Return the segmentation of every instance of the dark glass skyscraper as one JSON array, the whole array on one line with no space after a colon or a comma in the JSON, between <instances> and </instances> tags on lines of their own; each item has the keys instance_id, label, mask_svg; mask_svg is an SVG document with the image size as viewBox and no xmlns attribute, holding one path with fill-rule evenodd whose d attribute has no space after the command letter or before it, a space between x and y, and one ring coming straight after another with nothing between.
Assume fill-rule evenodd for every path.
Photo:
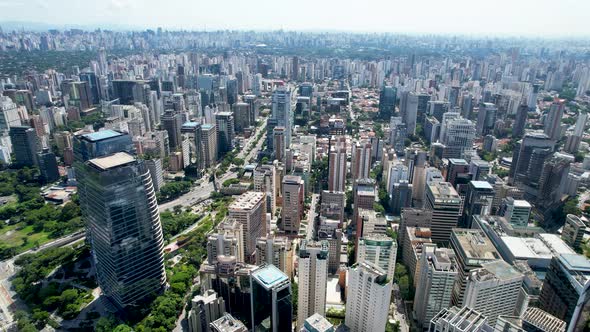
<instances>
[{"instance_id":1,"label":"dark glass skyscraper","mask_svg":"<svg viewBox=\"0 0 590 332\"><path fill-rule=\"evenodd\" d=\"M379 114L382 119L389 119L394 114L395 110L395 105L396 99L397 89L391 86L383 86L383 87L380 93L379 104Z\"/></svg>"},{"instance_id":2,"label":"dark glass skyscraper","mask_svg":"<svg viewBox=\"0 0 590 332\"><path fill-rule=\"evenodd\" d=\"M252 272L250 279L251 288L252 328L253 331L270 331L274 332L285 331L291 331L292 327L292 307L291 284L289 278L283 272L273 265L266 265Z\"/></svg>"},{"instance_id":3,"label":"dark glass skyscraper","mask_svg":"<svg viewBox=\"0 0 590 332\"><path fill-rule=\"evenodd\" d=\"M75 143L76 159L76 175L79 183L78 190L83 219L85 220L95 262L98 282L105 297L119 309L137 305L162 289L166 281L164 265L162 228L160 222L158 207L150 174L143 161L133 156L133 147L130 136L114 131L107 130L78 136Z\"/></svg>"}]
</instances>

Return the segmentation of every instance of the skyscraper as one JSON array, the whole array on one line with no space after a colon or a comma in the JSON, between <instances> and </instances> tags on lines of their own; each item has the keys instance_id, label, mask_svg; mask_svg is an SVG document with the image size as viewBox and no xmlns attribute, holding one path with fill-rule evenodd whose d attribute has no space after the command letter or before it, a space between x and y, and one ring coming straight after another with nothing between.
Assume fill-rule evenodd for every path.
<instances>
[{"instance_id":1,"label":"skyscraper","mask_svg":"<svg viewBox=\"0 0 590 332\"><path fill-rule=\"evenodd\" d=\"M457 264L453 250L445 248L436 248L436 244L424 244L419 264L421 265L414 301L414 315L420 326L428 325L431 319L441 310L450 306L452 292L454 283L458 274L457 269Z\"/></svg>"},{"instance_id":2,"label":"skyscraper","mask_svg":"<svg viewBox=\"0 0 590 332\"><path fill-rule=\"evenodd\" d=\"M40 146L36 132L33 128L26 126L11 126L9 132L9 134L12 145L12 150L15 155L15 163L22 166L33 166L38 164L38 156L37 154L40 150Z\"/></svg>"},{"instance_id":3,"label":"skyscraper","mask_svg":"<svg viewBox=\"0 0 590 332\"><path fill-rule=\"evenodd\" d=\"M397 244L395 240L384 234L373 234L375 233L362 237L359 241L357 249L357 263L368 262L377 266L386 272L388 279L393 280L396 261L397 249Z\"/></svg>"},{"instance_id":4,"label":"skyscraper","mask_svg":"<svg viewBox=\"0 0 590 332\"><path fill-rule=\"evenodd\" d=\"M241 195L233 202L229 205L229 219L238 221L242 225L244 249L244 254L246 262L251 263L255 263L256 243L257 239L266 235L266 202L265 193L249 191Z\"/></svg>"},{"instance_id":5,"label":"skyscraper","mask_svg":"<svg viewBox=\"0 0 590 332\"><path fill-rule=\"evenodd\" d=\"M292 305L291 284L289 279L286 275L273 265L267 265L258 268L253 271L250 276L251 302L251 313L252 331L266 331L275 332L290 331L292 328Z\"/></svg>"},{"instance_id":6,"label":"skyscraper","mask_svg":"<svg viewBox=\"0 0 590 332\"><path fill-rule=\"evenodd\" d=\"M293 278L293 251L292 240L287 237L277 236L268 236L266 237L258 238L256 242L256 265L271 264L278 268L290 278Z\"/></svg>"},{"instance_id":7,"label":"skyscraper","mask_svg":"<svg viewBox=\"0 0 590 332\"><path fill-rule=\"evenodd\" d=\"M562 131L562 126L561 121L563 116L565 104L565 100L555 99L551 106L549 111L545 119L544 126L544 133L548 136L550 140L554 141L558 141L561 137Z\"/></svg>"},{"instance_id":8,"label":"skyscraper","mask_svg":"<svg viewBox=\"0 0 590 332\"><path fill-rule=\"evenodd\" d=\"M271 118L268 120L267 129L268 148L272 148L272 140L274 127L278 126L285 127L286 136L285 141L286 145L285 148L290 148L291 137L293 118L293 114L291 104L291 92L287 87L283 86L273 92L272 97L272 109Z\"/></svg>"},{"instance_id":9,"label":"skyscraper","mask_svg":"<svg viewBox=\"0 0 590 332\"><path fill-rule=\"evenodd\" d=\"M564 150L569 153L575 154L579 149L580 145L584 132L585 127L588 117L588 113L580 113L576 122L574 130L572 134L568 136L564 148Z\"/></svg>"},{"instance_id":10,"label":"skyscraper","mask_svg":"<svg viewBox=\"0 0 590 332\"><path fill-rule=\"evenodd\" d=\"M569 213L566 217L566 221L562 233L562 239L569 245L573 248L577 250L581 248L583 241L584 234L586 230L586 226L584 222L577 216Z\"/></svg>"},{"instance_id":11,"label":"skyscraper","mask_svg":"<svg viewBox=\"0 0 590 332\"><path fill-rule=\"evenodd\" d=\"M432 240L437 243L448 243L451 236L451 230L458 225L458 220L462 202L461 198L449 182L432 182L427 185L426 200L426 209L432 210L431 228L432 232Z\"/></svg>"},{"instance_id":12,"label":"skyscraper","mask_svg":"<svg viewBox=\"0 0 590 332\"><path fill-rule=\"evenodd\" d=\"M329 166L328 189L330 191L338 191L342 192L345 191L346 183L347 160L346 149L346 140L344 136L336 136L332 138L332 146L330 147L329 160Z\"/></svg>"},{"instance_id":13,"label":"skyscraper","mask_svg":"<svg viewBox=\"0 0 590 332\"><path fill-rule=\"evenodd\" d=\"M202 136L201 139L203 151L203 160L204 168L210 168L215 166L216 164L218 153L218 143L217 130L215 125L209 124L201 124L201 132Z\"/></svg>"},{"instance_id":14,"label":"skyscraper","mask_svg":"<svg viewBox=\"0 0 590 332\"><path fill-rule=\"evenodd\" d=\"M372 148L372 144L368 141L364 140L353 145L352 150L351 173L353 181L358 179L369 178L370 168L371 170Z\"/></svg>"},{"instance_id":15,"label":"skyscraper","mask_svg":"<svg viewBox=\"0 0 590 332\"><path fill-rule=\"evenodd\" d=\"M133 149L130 137L113 131L103 131L79 136L76 141L76 173L82 216L86 223L96 265L98 282L104 295L119 309L138 304L157 293L164 287L166 280L164 268L163 239L157 203L149 171L142 160L137 159L129 153Z\"/></svg>"},{"instance_id":16,"label":"skyscraper","mask_svg":"<svg viewBox=\"0 0 590 332\"><path fill-rule=\"evenodd\" d=\"M494 190L488 181L470 181L468 185L464 203L463 212L462 225L467 228L471 227L473 215L490 215L491 213L494 196Z\"/></svg>"},{"instance_id":17,"label":"skyscraper","mask_svg":"<svg viewBox=\"0 0 590 332\"><path fill-rule=\"evenodd\" d=\"M315 243L303 240L300 245L298 256L298 308L297 327L303 327L305 319L316 313L321 315L325 315L326 299L326 289L328 273L328 262L329 246L327 241L323 241Z\"/></svg>"},{"instance_id":18,"label":"skyscraper","mask_svg":"<svg viewBox=\"0 0 590 332\"><path fill-rule=\"evenodd\" d=\"M389 119L393 115L395 111L395 107L396 99L397 89L391 86L384 85L381 90L379 100L379 114L382 119Z\"/></svg>"},{"instance_id":19,"label":"skyscraper","mask_svg":"<svg viewBox=\"0 0 590 332\"><path fill-rule=\"evenodd\" d=\"M170 150L175 151L181 147L182 139L181 134L182 122L182 114L175 111L171 109L167 109L161 117L161 121L162 129L168 132Z\"/></svg>"},{"instance_id":20,"label":"skyscraper","mask_svg":"<svg viewBox=\"0 0 590 332\"><path fill-rule=\"evenodd\" d=\"M235 136L234 121L233 112L219 112L215 114L216 127L218 138L218 156L221 157L234 148L235 144Z\"/></svg>"},{"instance_id":21,"label":"skyscraper","mask_svg":"<svg viewBox=\"0 0 590 332\"><path fill-rule=\"evenodd\" d=\"M282 214L282 223L278 226L288 234L297 234L299 231L300 224L303 213L304 189L304 183L300 176L284 175L282 184L283 188L283 204L281 212Z\"/></svg>"},{"instance_id":22,"label":"skyscraper","mask_svg":"<svg viewBox=\"0 0 590 332\"><path fill-rule=\"evenodd\" d=\"M407 127L407 134L415 134L417 117L418 109L418 95L413 92L402 92L400 100L400 115Z\"/></svg>"},{"instance_id":23,"label":"skyscraper","mask_svg":"<svg viewBox=\"0 0 590 332\"><path fill-rule=\"evenodd\" d=\"M391 297L392 281L388 280L386 272L371 263L363 262L354 265L348 269L348 281L345 323L352 331L363 332L384 331L386 325Z\"/></svg>"},{"instance_id":24,"label":"skyscraper","mask_svg":"<svg viewBox=\"0 0 590 332\"><path fill-rule=\"evenodd\" d=\"M21 121L18 110L17 105L9 97L5 96L0 96L0 133L4 133L14 126L21 126Z\"/></svg>"},{"instance_id":25,"label":"skyscraper","mask_svg":"<svg viewBox=\"0 0 590 332\"><path fill-rule=\"evenodd\" d=\"M442 142L444 145L443 158L465 158L471 154L473 150L473 143L475 139L475 126L472 121L461 118L455 118L447 121L443 124L445 128L445 134Z\"/></svg>"},{"instance_id":26,"label":"skyscraper","mask_svg":"<svg viewBox=\"0 0 590 332\"><path fill-rule=\"evenodd\" d=\"M518 108L514 125L512 132L512 136L516 138L520 138L524 135L528 112L529 107L525 104L521 104Z\"/></svg>"},{"instance_id":27,"label":"skyscraper","mask_svg":"<svg viewBox=\"0 0 590 332\"><path fill-rule=\"evenodd\" d=\"M48 148L44 148L42 152L38 153L37 157L41 176L46 183L54 182L58 180L60 176L59 172L56 158L55 154L51 152Z\"/></svg>"},{"instance_id":28,"label":"skyscraper","mask_svg":"<svg viewBox=\"0 0 590 332\"><path fill-rule=\"evenodd\" d=\"M480 104L478 116L477 121L477 136L484 136L493 132L494 126L496 119L497 108L495 104L489 103Z\"/></svg>"},{"instance_id":29,"label":"skyscraper","mask_svg":"<svg viewBox=\"0 0 590 332\"><path fill-rule=\"evenodd\" d=\"M527 132L521 142L519 147L515 147L510 172L510 176L516 184L521 184L524 188L525 192L534 192L538 187L542 171L542 166L545 160L551 156L554 150L555 142L550 139L546 134L537 132Z\"/></svg>"}]
</instances>

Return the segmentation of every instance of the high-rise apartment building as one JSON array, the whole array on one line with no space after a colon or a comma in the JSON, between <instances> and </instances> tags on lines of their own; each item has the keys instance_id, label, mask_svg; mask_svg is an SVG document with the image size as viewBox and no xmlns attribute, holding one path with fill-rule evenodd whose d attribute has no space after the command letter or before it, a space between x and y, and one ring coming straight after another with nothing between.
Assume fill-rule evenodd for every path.
<instances>
[{"instance_id":1,"label":"high-rise apartment building","mask_svg":"<svg viewBox=\"0 0 590 332\"><path fill-rule=\"evenodd\" d=\"M482 264L482 268L476 269L470 272L467 278L466 287L462 305L477 310L487 317L491 325L494 326L499 315L513 315L515 311L520 289L524 276L509 264L502 260L495 261Z\"/></svg>"},{"instance_id":2,"label":"high-rise apartment building","mask_svg":"<svg viewBox=\"0 0 590 332\"><path fill-rule=\"evenodd\" d=\"M276 210L276 201L278 196L279 186L280 184L275 165L271 164L261 164L256 167L254 171L254 191L262 192L266 192L267 206L267 212L270 212L274 217Z\"/></svg>"},{"instance_id":3,"label":"high-rise apartment building","mask_svg":"<svg viewBox=\"0 0 590 332\"><path fill-rule=\"evenodd\" d=\"M316 313L321 315L325 315L327 282L328 272L328 264L329 246L327 241L311 242L303 240L300 245L298 256L298 309L297 326L302 327L306 319Z\"/></svg>"},{"instance_id":4,"label":"high-rise apartment building","mask_svg":"<svg viewBox=\"0 0 590 332\"><path fill-rule=\"evenodd\" d=\"M404 91L401 95L400 100L400 115L407 127L407 134L415 134L419 99L417 94L413 92Z\"/></svg>"},{"instance_id":5,"label":"high-rise apartment building","mask_svg":"<svg viewBox=\"0 0 590 332\"><path fill-rule=\"evenodd\" d=\"M328 191L337 191L344 192L346 188L347 161L346 146L346 138L343 136L336 136L332 138L332 146L330 147L329 160L329 164Z\"/></svg>"},{"instance_id":6,"label":"high-rise apartment building","mask_svg":"<svg viewBox=\"0 0 590 332\"><path fill-rule=\"evenodd\" d=\"M565 105L565 100L555 99L551 105L544 122L544 133L548 136L550 140L554 141L558 141L561 137L562 133L562 125L561 121L563 116Z\"/></svg>"},{"instance_id":7,"label":"high-rise apartment building","mask_svg":"<svg viewBox=\"0 0 590 332\"><path fill-rule=\"evenodd\" d=\"M427 326L432 318L443 309L450 306L453 287L458 274L458 268L454 253L452 249L444 248L436 248L436 244L424 244L420 261L420 275L416 286L416 291L414 299L414 316L420 326Z\"/></svg>"},{"instance_id":8,"label":"high-rise apartment building","mask_svg":"<svg viewBox=\"0 0 590 332\"><path fill-rule=\"evenodd\" d=\"M432 211L431 225L432 235L432 240L436 243L448 243L451 236L451 230L458 225L458 221L462 202L461 198L449 182L432 182L427 185L426 198L426 209Z\"/></svg>"},{"instance_id":9,"label":"high-rise apartment building","mask_svg":"<svg viewBox=\"0 0 590 332\"><path fill-rule=\"evenodd\" d=\"M353 181L360 179L369 178L369 174L371 169L372 152L372 146L370 142L365 140L366 141L357 142L352 148L351 174Z\"/></svg>"},{"instance_id":10,"label":"high-rise apartment building","mask_svg":"<svg viewBox=\"0 0 590 332\"><path fill-rule=\"evenodd\" d=\"M198 295L193 298L191 302L192 303L192 307L188 314L188 328L189 332L206 332L210 331L209 327L211 323L222 317L225 313L225 303L222 297L218 297L216 292L213 290L206 290L202 295Z\"/></svg>"},{"instance_id":11,"label":"high-rise apartment building","mask_svg":"<svg viewBox=\"0 0 590 332\"><path fill-rule=\"evenodd\" d=\"M201 124L201 132L202 136L201 139L203 150L203 160L204 168L213 168L216 164L218 153L218 143L217 130L215 125L211 124Z\"/></svg>"},{"instance_id":12,"label":"high-rise apartment building","mask_svg":"<svg viewBox=\"0 0 590 332\"><path fill-rule=\"evenodd\" d=\"M388 278L393 280L396 262L397 248L397 244L395 240L384 234L372 233L364 237L360 238L357 249L357 263L369 262L377 266L386 272Z\"/></svg>"},{"instance_id":13,"label":"high-rise apartment building","mask_svg":"<svg viewBox=\"0 0 590 332\"><path fill-rule=\"evenodd\" d=\"M229 219L238 221L242 225L244 249L244 258L247 263L255 263L256 243L257 239L266 235L267 231L266 226L266 204L265 193L260 192L248 191L241 195L233 202L229 205Z\"/></svg>"},{"instance_id":14,"label":"high-rise apartment building","mask_svg":"<svg viewBox=\"0 0 590 332\"><path fill-rule=\"evenodd\" d=\"M363 262L352 266L348 270L348 282L346 306L345 325L353 331L363 332L384 331L387 321L392 288L392 280L388 280L386 272L371 263Z\"/></svg>"},{"instance_id":15,"label":"high-rise apartment building","mask_svg":"<svg viewBox=\"0 0 590 332\"><path fill-rule=\"evenodd\" d=\"M294 251L291 240L289 238L280 236L268 236L266 237L258 238L256 242L256 265L271 264L278 268L290 278L293 278L293 251Z\"/></svg>"},{"instance_id":16,"label":"high-rise apartment building","mask_svg":"<svg viewBox=\"0 0 590 332\"><path fill-rule=\"evenodd\" d=\"M287 234L298 234L301 220L303 213L304 191L304 183L300 176L286 175L283 179L282 185L283 189L282 195L283 199L283 203L281 212L282 216L282 221L279 227Z\"/></svg>"}]
</instances>

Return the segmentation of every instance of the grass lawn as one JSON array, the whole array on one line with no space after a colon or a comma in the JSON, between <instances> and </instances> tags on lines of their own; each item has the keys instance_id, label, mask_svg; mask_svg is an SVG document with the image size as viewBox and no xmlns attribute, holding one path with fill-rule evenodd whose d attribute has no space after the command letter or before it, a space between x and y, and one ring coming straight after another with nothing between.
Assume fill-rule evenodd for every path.
<instances>
[{"instance_id":1,"label":"grass lawn","mask_svg":"<svg viewBox=\"0 0 590 332\"><path fill-rule=\"evenodd\" d=\"M22 223L18 223L13 225L7 225L0 229L0 242L7 246L9 248L15 248L18 253L25 251L34 247L37 245L42 245L50 240L48 233L44 232L35 233L32 226L28 226Z\"/></svg>"}]
</instances>

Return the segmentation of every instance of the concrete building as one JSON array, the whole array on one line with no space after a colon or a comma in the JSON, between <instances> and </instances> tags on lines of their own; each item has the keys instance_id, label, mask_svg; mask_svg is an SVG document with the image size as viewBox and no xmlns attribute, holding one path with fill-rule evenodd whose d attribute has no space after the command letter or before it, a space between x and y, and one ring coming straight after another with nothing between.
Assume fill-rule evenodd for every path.
<instances>
[{"instance_id":1,"label":"concrete building","mask_svg":"<svg viewBox=\"0 0 590 332\"><path fill-rule=\"evenodd\" d=\"M461 305L463 302L467 280L472 270L481 268L483 264L501 259L500 255L492 243L482 230L471 229L452 229L451 242L451 246L455 253L458 265L458 269L459 275L453 289L452 305Z\"/></svg>"},{"instance_id":2,"label":"concrete building","mask_svg":"<svg viewBox=\"0 0 590 332\"><path fill-rule=\"evenodd\" d=\"M353 224L356 225L356 229L357 239L362 233L362 225L359 218L359 209L373 209L373 205L377 196L375 185L375 181L369 178L365 179L357 180L355 188L353 190L353 203L354 207L353 216Z\"/></svg>"},{"instance_id":3,"label":"concrete building","mask_svg":"<svg viewBox=\"0 0 590 332\"><path fill-rule=\"evenodd\" d=\"M414 301L414 316L417 321L419 326L427 326L432 318L443 309L450 306L453 287L458 274L455 255L452 249L438 248L433 244L425 244L420 261L420 275L418 279Z\"/></svg>"},{"instance_id":4,"label":"concrete building","mask_svg":"<svg viewBox=\"0 0 590 332\"><path fill-rule=\"evenodd\" d=\"M346 146L346 141L345 136L336 136L331 139L333 140L329 155L329 166L328 189L330 191L335 191L344 192L346 188L347 161Z\"/></svg>"},{"instance_id":5,"label":"concrete building","mask_svg":"<svg viewBox=\"0 0 590 332\"><path fill-rule=\"evenodd\" d=\"M304 323L302 328L301 328L300 332L334 332L336 331L333 325L324 317L318 313L314 313L314 314L307 318Z\"/></svg>"},{"instance_id":6,"label":"concrete building","mask_svg":"<svg viewBox=\"0 0 590 332\"><path fill-rule=\"evenodd\" d=\"M226 220L217 227L216 231L208 235L207 240L207 260L208 264L214 265L221 261L234 260L237 262L245 262L244 251L244 239L242 225L238 220Z\"/></svg>"},{"instance_id":7,"label":"concrete building","mask_svg":"<svg viewBox=\"0 0 590 332\"><path fill-rule=\"evenodd\" d=\"M204 168L211 168L215 166L217 161L218 153L218 143L217 130L215 125L211 124L201 124L201 135L202 133L201 141L203 145L203 160Z\"/></svg>"},{"instance_id":8,"label":"concrete building","mask_svg":"<svg viewBox=\"0 0 590 332\"><path fill-rule=\"evenodd\" d=\"M346 196L345 192L332 191L328 191L324 190L321 194L320 216L329 219L338 220L341 226L344 220L346 201L345 203Z\"/></svg>"},{"instance_id":9,"label":"concrete building","mask_svg":"<svg viewBox=\"0 0 590 332\"><path fill-rule=\"evenodd\" d=\"M402 261L407 267L410 275L413 275L414 284L417 284L419 280L421 266L419 264L424 247L425 244L432 243L430 228L407 227L406 229L403 244L399 246L402 248Z\"/></svg>"},{"instance_id":10,"label":"concrete building","mask_svg":"<svg viewBox=\"0 0 590 332\"><path fill-rule=\"evenodd\" d=\"M289 238L280 236L268 236L266 237L258 238L256 242L256 265L271 264L278 268L290 278L293 278L293 248L291 240Z\"/></svg>"},{"instance_id":11,"label":"concrete building","mask_svg":"<svg viewBox=\"0 0 590 332\"><path fill-rule=\"evenodd\" d=\"M427 332L496 332L487 323L487 318L481 313L471 308L467 307L459 308L455 306L442 310L430 321L430 325Z\"/></svg>"},{"instance_id":12,"label":"concrete building","mask_svg":"<svg viewBox=\"0 0 590 332\"><path fill-rule=\"evenodd\" d=\"M361 179L369 178L369 174L371 169L372 152L372 146L370 142L366 140L357 143L352 147L351 175L353 181Z\"/></svg>"},{"instance_id":13,"label":"concrete building","mask_svg":"<svg viewBox=\"0 0 590 332\"><path fill-rule=\"evenodd\" d=\"M218 297L214 290L206 290L203 294L195 296L192 300L192 307L188 314L188 328L189 332L206 332L210 331L210 324L223 316L225 312L225 303L222 297Z\"/></svg>"},{"instance_id":14,"label":"concrete building","mask_svg":"<svg viewBox=\"0 0 590 332\"><path fill-rule=\"evenodd\" d=\"M150 159L144 161L149 171L155 191L158 192L163 185L164 185L163 170L162 160L158 158Z\"/></svg>"},{"instance_id":15,"label":"concrete building","mask_svg":"<svg viewBox=\"0 0 590 332\"><path fill-rule=\"evenodd\" d=\"M244 259L246 262L255 263L256 243L257 239L261 237L266 236L267 232L266 225L266 204L265 193L249 191L241 195L233 202L229 205L229 219L238 221L242 225L244 249Z\"/></svg>"},{"instance_id":16,"label":"concrete building","mask_svg":"<svg viewBox=\"0 0 590 332\"><path fill-rule=\"evenodd\" d=\"M492 210L493 200L495 196L493 188L489 182L485 181L470 181L467 187L467 191L464 202L462 224L463 227L470 228L473 220L473 216L478 215L490 215Z\"/></svg>"},{"instance_id":17,"label":"concrete building","mask_svg":"<svg viewBox=\"0 0 590 332\"><path fill-rule=\"evenodd\" d=\"M575 249L580 249L583 241L584 234L586 230L586 225L577 215L568 214L566 217L566 221L562 233L562 239L570 246Z\"/></svg>"},{"instance_id":18,"label":"concrete building","mask_svg":"<svg viewBox=\"0 0 590 332\"><path fill-rule=\"evenodd\" d=\"M388 279L394 280L393 279L395 269L397 250L397 244L395 240L386 235L373 233L361 238L360 238L357 249L357 263L369 262L377 266L386 272Z\"/></svg>"},{"instance_id":19,"label":"concrete building","mask_svg":"<svg viewBox=\"0 0 590 332\"><path fill-rule=\"evenodd\" d=\"M491 325L495 325L498 316L503 315L513 315L515 311L520 289L524 276L510 265L502 260L495 261L482 264L482 268L476 269L470 272L467 279L466 287L462 305L477 310L487 317Z\"/></svg>"},{"instance_id":20,"label":"concrete building","mask_svg":"<svg viewBox=\"0 0 590 332\"><path fill-rule=\"evenodd\" d=\"M278 195L280 185L278 176L277 171L275 165L269 164L271 165L265 164L267 165L259 165L255 168L254 173L254 191L262 192L266 192L267 208L267 212L270 212L273 217L276 212L277 202L276 202Z\"/></svg>"},{"instance_id":21,"label":"concrete building","mask_svg":"<svg viewBox=\"0 0 590 332\"><path fill-rule=\"evenodd\" d=\"M509 223L516 227L527 227L529 220L532 207L526 200L517 200L511 197L509 197L504 200L505 208L504 216Z\"/></svg>"},{"instance_id":22,"label":"concrete building","mask_svg":"<svg viewBox=\"0 0 590 332\"><path fill-rule=\"evenodd\" d=\"M363 262L365 263L356 264L348 269L348 282L346 308L345 325L353 331L362 332L384 331L387 321L391 296L392 284L392 280L388 280L386 272L371 263Z\"/></svg>"},{"instance_id":23,"label":"concrete building","mask_svg":"<svg viewBox=\"0 0 590 332\"><path fill-rule=\"evenodd\" d=\"M448 243L451 236L451 230L455 227L457 227L462 203L461 197L457 193L450 183L446 182L432 182L427 185L426 198L426 209L432 211L431 227L432 233L432 240L436 243Z\"/></svg>"},{"instance_id":24,"label":"concrete building","mask_svg":"<svg viewBox=\"0 0 590 332\"><path fill-rule=\"evenodd\" d=\"M283 185L283 190L282 194L283 202L281 213L282 215L282 222L278 227L287 234L298 234L303 213L304 193L304 182L300 176L287 175L283 177L282 187Z\"/></svg>"},{"instance_id":25,"label":"concrete building","mask_svg":"<svg viewBox=\"0 0 590 332\"><path fill-rule=\"evenodd\" d=\"M561 121L563 116L565 105L565 100L555 99L551 105L548 113L545 119L544 126L544 132L553 142L557 141L561 138L562 132L562 126Z\"/></svg>"},{"instance_id":26,"label":"concrete building","mask_svg":"<svg viewBox=\"0 0 590 332\"><path fill-rule=\"evenodd\" d=\"M210 323L210 327L212 332L248 332L248 330L244 324L239 320L234 318L231 314L227 313L220 318Z\"/></svg>"},{"instance_id":27,"label":"concrete building","mask_svg":"<svg viewBox=\"0 0 590 332\"><path fill-rule=\"evenodd\" d=\"M325 315L326 299L326 289L328 273L328 262L329 246L327 241L323 241L315 243L303 240L300 245L298 256L298 309L297 326L302 327L306 319L314 314Z\"/></svg>"}]
</instances>

